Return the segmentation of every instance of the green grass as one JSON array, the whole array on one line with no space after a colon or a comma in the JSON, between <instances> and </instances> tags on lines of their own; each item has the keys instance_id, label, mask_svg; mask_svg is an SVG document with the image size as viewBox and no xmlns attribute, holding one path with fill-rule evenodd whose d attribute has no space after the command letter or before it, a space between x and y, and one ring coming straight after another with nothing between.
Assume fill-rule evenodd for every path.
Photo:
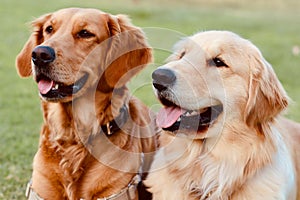
<instances>
[{"instance_id":1,"label":"green grass","mask_svg":"<svg viewBox=\"0 0 300 200\"><path fill-rule=\"evenodd\" d=\"M157 102L152 92L151 83L151 72L158 66L162 64L164 59L169 55L172 44L181 37L195 33L202 30L219 29L231 30L250 40L260 48L266 58L273 66L280 80L295 103L290 107L288 115L292 119L300 121L300 94L299 90L300 80L300 56L292 55L292 47L296 45L300 46L300 15L297 9L300 5L299 0L277 0L271 1L247 0L242 1L234 0L212 0L208 2L204 0L191 0L185 1L175 0L171 1L163 0L116 0L112 1L96 0L83 1L77 0L48 1L44 0L37 1L31 0L22 1L18 0L0 0L0 21L1 27L0 36L1 40L0 51L0 187L0 199L24 199L25 186L31 174L31 163L38 144L39 131L42 119L36 85L31 79L20 79L17 75L14 64L15 58L30 34L28 22L41 15L61 8L74 6L99 8L104 11L115 14L122 13L127 14L131 17L134 24L144 28L148 35L150 44L155 48L155 63L141 73L129 84L134 94L155 110L157 109ZM160 31L156 28L166 28Z\"/></svg>"}]
</instances>

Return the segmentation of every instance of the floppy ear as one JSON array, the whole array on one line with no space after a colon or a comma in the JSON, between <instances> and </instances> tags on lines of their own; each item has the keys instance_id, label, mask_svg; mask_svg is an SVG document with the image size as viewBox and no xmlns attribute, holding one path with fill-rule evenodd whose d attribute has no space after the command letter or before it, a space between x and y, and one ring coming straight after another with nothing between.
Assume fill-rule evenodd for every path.
<instances>
[{"instance_id":1,"label":"floppy ear","mask_svg":"<svg viewBox=\"0 0 300 200\"><path fill-rule=\"evenodd\" d=\"M124 15L119 15L115 16L107 14L107 25L108 31L110 35L110 43L109 48L106 55L106 68L103 77L101 77L98 88L103 84L112 89L115 88L124 86L130 79L142 69L150 62L152 61L152 51L146 40L145 35L141 29L131 24L131 23L128 17Z\"/></svg>"},{"instance_id":2,"label":"floppy ear","mask_svg":"<svg viewBox=\"0 0 300 200\"><path fill-rule=\"evenodd\" d=\"M31 63L31 57L32 51L35 47L43 42L43 25L45 22L50 16L50 13L46 15L42 16L32 22L33 30L33 31L28 40L21 51L18 55L16 59L16 66L18 73L21 77L27 77L31 75L32 74Z\"/></svg>"},{"instance_id":3,"label":"floppy ear","mask_svg":"<svg viewBox=\"0 0 300 200\"><path fill-rule=\"evenodd\" d=\"M289 97L287 95L283 87L279 81L272 67L262 56L259 51L259 55L254 58L254 61L250 67L250 73L249 92L248 99L245 112L245 119L248 125L260 124L269 120L271 120L288 106Z\"/></svg>"}]
</instances>

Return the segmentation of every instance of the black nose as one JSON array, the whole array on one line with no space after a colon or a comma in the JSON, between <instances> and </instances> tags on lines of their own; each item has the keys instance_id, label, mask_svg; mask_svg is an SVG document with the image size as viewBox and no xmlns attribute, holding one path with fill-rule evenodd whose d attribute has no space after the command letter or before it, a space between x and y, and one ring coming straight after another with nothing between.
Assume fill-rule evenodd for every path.
<instances>
[{"instance_id":1,"label":"black nose","mask_svg":"<svg viewBox=\"0 0 300 200\"><path fill-rule=\"evenodd\" d=\"M32 52L32 59L33 63L37 66L45 66L54 61L55 59L55 53L54 49L48 46L37 46Z\"/></svg>"},{"instance_id":2,"label":"black nose","mask_svg":"<svg viewBox=\"0 0 300 200\"><path fill-rule=\"evenodd\" d=\"M157 69L152 73L153 85L158 91L162 91L166 89L170 86L174 84L176 79L176 77L173 71L168 69Z\"/></svg>"}]
</instances>

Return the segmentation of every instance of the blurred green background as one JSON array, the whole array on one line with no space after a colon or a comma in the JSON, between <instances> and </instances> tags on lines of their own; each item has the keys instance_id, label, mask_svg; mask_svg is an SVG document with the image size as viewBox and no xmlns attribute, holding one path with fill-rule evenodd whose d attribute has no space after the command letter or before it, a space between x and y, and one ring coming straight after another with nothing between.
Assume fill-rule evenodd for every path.
<instances>
[{"instance_id":1,"label":"blurred green background","mask_svg":"<svg viewBox=\"0 0 300 200\"><path fill-rule=\"evenodd\" d=\"M151 81L151 72L158 66L163 63L164 59L169 55L172 44L182 36L190 35L199 31L215 29L220 30L231 30L250 40L260 48L264 56L273 66L281 82L294 102L290 107L287 116L300 122L300 57L299 53L300 43L300 0L274 0L270 1L252 0L189 0L185 1L175 0L71 0L38 0L20 0L0 0L0 121L0 199L25 199L24 195L26 184L30 178L32 160L38 144L39 131L42 121L42 117L36 84L30 79L19 79L14 66L15 57L21 49L30 34L29 22L40 15L66 7L94 7L113 14L123 13L130 16L134 24L145 29L150 43L154 48L155 62L135 78L129 85L133 93L155 110L158 105L152 92Z\"/></svg>"}]
</instances>

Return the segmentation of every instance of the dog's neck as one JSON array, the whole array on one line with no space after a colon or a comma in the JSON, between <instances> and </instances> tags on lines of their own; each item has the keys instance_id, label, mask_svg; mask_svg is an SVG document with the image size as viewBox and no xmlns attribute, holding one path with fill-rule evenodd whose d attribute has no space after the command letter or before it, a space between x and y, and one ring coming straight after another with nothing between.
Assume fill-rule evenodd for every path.
<instances>
[{"instance_id":1,"label":"dog's neck","mask_svg":"<svg viewBox=\"0 0 300 200\"><path fill-rule=\"evenodd\" d=\"M161 140L168 144L165 148L164 153L164 159L166 163L159 163L162 165L170 165L169 171L175 171L182 176L182 183L188 183L187 195L203 199L228 199L236 192L233 188L243 188L247 181L253 177L271 163L271 157L275 155L277 151L276 146L280 145L280 135L266 130L271 127L269 123L265 124L266 128L264 129L265 137L261 138L261 133L257 133L256 128L251 128L246 126L242 127L233 127L232 124L224 124L222 135L216 138L208 138L204 140L190 140L186 138L175 137L171 135L165 134L161 134ZM244 148L252 149L246 154L239 145L243 144ZM229 136L234 142L230 145L228 145ZM188 176L183 176L183 174L188 174ZM238 172L237 169L243 169ZM181 177L175 177L177 180ZM172 145L169 145L171 140Z\"/></svg>"},{"instance_id":2,"label":"dog's neck","mask_svg":"<svg viewBox=\"0 0 300 200\"><path fill-rule=\"evenodd\" d=\"M201 151L198 146L193 147L198 149L200 155L196 159L202 172L200 180L194 183L200 188L199 191L203 192L202 195L210 195L212 199L217 199L221 197L227 199L236 192L233 188L241 188L245 185L247 180L251 179L254 175L270 164L271 160L270 155L272 156L276 154L277 149L275 147L280 141L280 136L276 134L272 134L268 129L270 128L270 123L265 123L266 128L264 132L265 136L262 138L261 133L257 132L257 128L243 127L234 127L230 125L225 124L222 134L217 140L213 139L207 139L203 144ZM244 143L245 148L251 149L248 154L240 149L239 144ZM229 135L235 141L234 144L228 145L228 139ZM259 159L254 159L253 156L259 157ZM239 172L235 169L244 169ZM268 146L272 146L274 148L268 148ZM225 152L235 152L231 154ZM245 141L251 141L246 144ZM252 135L247 134L245 133L252 133Z\"/></svg>"},{"instance_id":3,"label":"dog's neck","mask_svg":"<svg viewBox=\"0 0 300 200\"><path fill-rule=\"evenodd\" d=\"M64 144L67 140L72 144L71 140L75 140L86 141L91 134L97 134L102 126L113 120L113 119L119 115L120 109L122 107L128 103L129 93L127 88L123 87L115 90L110 93L103 93L100 91L92 92L88 92L79 98L76 99L71 102L59 102L55 103L49 102L42 102L42 108L44 112L44 124L50 128L51 127L49 139L54 142L53 140L57 141L61 140ZM51 119L55 118L59 120L49 121L51 114ZM67 132L70 135L66 135Z\"/></svg>"}]
</instances>

